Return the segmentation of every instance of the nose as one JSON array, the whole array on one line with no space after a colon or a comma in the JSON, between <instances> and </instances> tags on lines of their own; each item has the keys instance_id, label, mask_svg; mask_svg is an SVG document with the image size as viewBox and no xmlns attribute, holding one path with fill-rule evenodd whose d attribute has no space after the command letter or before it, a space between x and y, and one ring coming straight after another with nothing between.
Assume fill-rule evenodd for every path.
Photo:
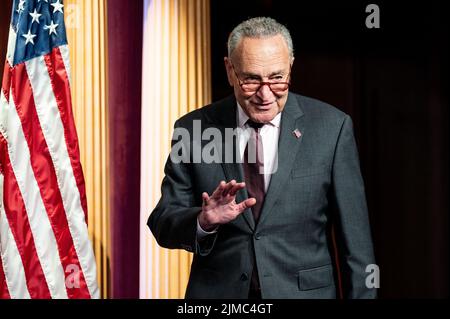
<instances>
[{"instance_id":1,"label":"nose","mask_svg":"<svg viewBox=\"0 0 450 319\"><path fill-rule=\"evenodd\" d=\"M269 85L263 83L257 92L257 95L261 100L266 101L273 97L273 93L270 88Z\"/></svg>"}]
</instances>

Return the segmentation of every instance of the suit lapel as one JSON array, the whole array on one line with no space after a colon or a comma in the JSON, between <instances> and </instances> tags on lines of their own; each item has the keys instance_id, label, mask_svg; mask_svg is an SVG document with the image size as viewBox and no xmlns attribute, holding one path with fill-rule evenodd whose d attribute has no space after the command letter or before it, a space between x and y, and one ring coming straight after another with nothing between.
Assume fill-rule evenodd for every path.
<instances>
[{"instance_id":1,"label":"suit lapel","mask_svg":"<svg viewBox=\"0 0 450 319\"><path fill-rule=\"evenodd\" d=\"M264 203L258 225L261 225L274 210L274 205L286 183L290 177L291 170L300 147L303 138L304 128L304 123L303 112L294 94L289 94L289 96L282 114L279 140L278 147L278 170L272 175L268 190L266 194ZM298 137L294 132L297 130L303 134Z\"/></svg>"}]
</instances>

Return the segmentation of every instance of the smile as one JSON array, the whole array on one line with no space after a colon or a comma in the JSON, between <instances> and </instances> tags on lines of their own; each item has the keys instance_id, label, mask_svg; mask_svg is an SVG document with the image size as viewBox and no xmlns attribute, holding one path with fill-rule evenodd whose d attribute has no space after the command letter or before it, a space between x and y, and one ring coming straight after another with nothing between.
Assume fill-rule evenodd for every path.
<instances>
[{"instance_id":1,"label":"smile","mask_svg":"<svg viewBox=\"0 0 450 319\"><path fill-rule=\"evenodd\" d=\"M275 102L263 103L257 103L250 101L250 103L258 109L261 110L268 110L272 107L269 107Z\"/></svg>"}]
</instances>

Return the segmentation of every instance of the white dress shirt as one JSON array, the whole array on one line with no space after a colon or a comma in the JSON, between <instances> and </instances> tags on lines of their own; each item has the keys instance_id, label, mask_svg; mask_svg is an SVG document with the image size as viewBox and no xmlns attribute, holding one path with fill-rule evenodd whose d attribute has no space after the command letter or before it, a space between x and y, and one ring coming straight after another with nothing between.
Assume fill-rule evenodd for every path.
<instances>
[{"instance_id":1,"label":"white dress shirt","mask_svg":"<svg viewBox=\"0 0 450 319\"><path fill-rule=\"evenodd\" d=\"M280 128L281 113L280 111L273 120L267 123L259 129L259 132L262 140L263 150L264 168L265 192L267 192L270 182L271 174L275 173L278 167L278 143ZM249 128L246 123L249 118L240 105L238 103L237 112L237 120L238 128L242 128L237 132L241 162L243 162L244 154L247 143L250 136L248 134L244 134L244 130Z\"/></svg>"},{"instance_id":2,"label":"white dress shirt","mask_svg":"<svg viewBox=\"0 0 450 319\"><path fill-rule=\"evenodd\" d=\"M259 129L263 147L264 170L265 190L267 192L270 182L271 174L275 173L278 167L278 142L280 131L281 112L276 115L274 119ZM249 118L240 105L237 103L237 135L239 151L241 162L243 162L244 154L246 146L250 137L247 124L246 123ZM217 232L217 228L211 232L207 232L202 229L197 218L197 239L200 239L210 234ZM242 182L241 180L236 182Z\"/></svg>"}]
</instances>

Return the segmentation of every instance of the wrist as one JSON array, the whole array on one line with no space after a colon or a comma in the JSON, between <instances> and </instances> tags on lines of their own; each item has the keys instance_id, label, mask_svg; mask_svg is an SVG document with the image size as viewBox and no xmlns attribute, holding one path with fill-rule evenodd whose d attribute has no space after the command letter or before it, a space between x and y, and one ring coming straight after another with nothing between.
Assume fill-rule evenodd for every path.
<instances>
[{"instance_id":1,"label":"wrist","mask_svg":"<svg viewBox=\"0 0 450 319\"><path fill-rule=\"evenodd\" d=\"M203 230L207 232L214 231L217 227L219 225L209 222L207 217L207 213L203 211L202 210L198 216L198 220L199 224L202 229Z\"/></svg>"}]
</instances>

